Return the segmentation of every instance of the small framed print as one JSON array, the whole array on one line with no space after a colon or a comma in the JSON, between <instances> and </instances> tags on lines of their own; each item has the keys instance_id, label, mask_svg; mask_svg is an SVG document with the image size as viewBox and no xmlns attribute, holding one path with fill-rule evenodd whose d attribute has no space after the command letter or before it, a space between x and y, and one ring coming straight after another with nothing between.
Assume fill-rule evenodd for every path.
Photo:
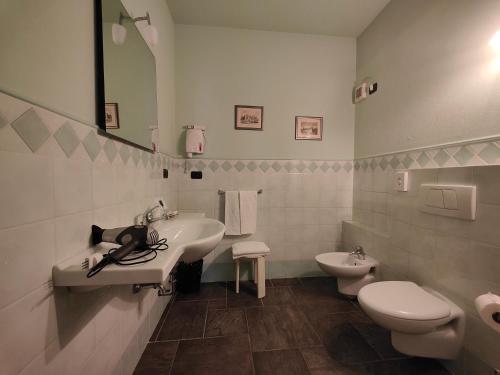
<instances>
[{"instance_id":1,"label":"small framed print","mask_svg":"<svg viewBox=\"0 0 500 375\"><path fill-rule=\"evenodd\" d=\"M255 106L239 105L235 105L235 129L240 130L263 130L263 106Z\"/></svg>"},{"instance_id":2,"label":"small framed print","mask_svg":"<svg viewBox=\"0 0 500 375\"><path fill-rule=\"evenodd\" d=\"M120 128L119 121L119 116L118 103L106 103L105 106L105 121L106 129L118 129Z\"/></svg>"},{"instance_id":3,"label":"small framed print","mask_svg":"<svg viewBox=\"0 0 500 375\"><path fill-rule=\"evenodd\" d=\"M322 141L323 121L323 117L301 116L295 116L295 140L315 140Z\"/></svg>"}]
</instances>

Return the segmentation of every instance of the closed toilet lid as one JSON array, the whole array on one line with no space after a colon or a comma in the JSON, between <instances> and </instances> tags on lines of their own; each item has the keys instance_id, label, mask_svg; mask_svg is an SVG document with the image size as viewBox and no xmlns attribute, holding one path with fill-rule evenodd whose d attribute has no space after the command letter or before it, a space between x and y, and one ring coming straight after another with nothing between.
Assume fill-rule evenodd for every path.
<instances>
[{"instance_id":1,"label":"closed toilet lid","mask_svg":"<svg viewBox=\"0 0 500 375\"><path fill-rule=\"evenodd\" d=\"M446 318L452 313L448 303L431 294L413 282L399 281L387 281L370 284L361 289L358 295L360 303L380 313L400 319L417 320L432 320Z\"/></svg>"}]
</instances>

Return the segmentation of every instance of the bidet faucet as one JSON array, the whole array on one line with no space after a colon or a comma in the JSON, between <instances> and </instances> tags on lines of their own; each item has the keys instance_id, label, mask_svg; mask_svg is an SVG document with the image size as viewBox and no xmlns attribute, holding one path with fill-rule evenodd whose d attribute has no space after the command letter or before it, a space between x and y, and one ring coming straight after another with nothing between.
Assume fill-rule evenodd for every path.
<instances>
[{"instance_id":1,"label":"bidet faucet","mask_svg":"<svg viewBox=\"0 0 500 375\"><path fill-rule=\"evenodd\" d=\"M361 260L365 260L365 257L366 255L362 246L354 246L353 250L350 254L357 258Z\"/></svg>"}]
</instances>

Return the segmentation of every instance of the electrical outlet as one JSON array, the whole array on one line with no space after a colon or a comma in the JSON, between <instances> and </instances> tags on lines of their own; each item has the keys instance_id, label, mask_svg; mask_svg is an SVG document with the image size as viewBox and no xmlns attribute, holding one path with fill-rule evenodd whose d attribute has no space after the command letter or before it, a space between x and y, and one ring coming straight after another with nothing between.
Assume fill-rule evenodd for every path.
<instances>
[{"instance_id":1,"label":"electrical outlet","mask_svg":"<svg viewBox=\"0 0 500 375\"><path fill-rule=\"evenodd\" d=\"M408 171L396 171L394 175L394 189L399 192L407 192L408 190Z\"/></svg>"}]
</instances>

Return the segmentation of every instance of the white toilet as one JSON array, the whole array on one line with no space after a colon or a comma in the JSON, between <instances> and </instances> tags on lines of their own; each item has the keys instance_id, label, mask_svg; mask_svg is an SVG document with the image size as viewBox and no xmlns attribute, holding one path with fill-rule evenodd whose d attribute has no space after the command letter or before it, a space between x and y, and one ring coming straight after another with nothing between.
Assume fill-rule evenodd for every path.
<instances>
[{"instance_id":1,"label":"white toilet","mask_svg":"<svg viewBox=\"0 0 500 375\"><path fill-rule=\"evenodd\" d=\"M465 327L465 312L448 299L432 289L421 287L412 282L402 281L384 281L370 284L362 288L358 294L358 300L362 308L375 322L391 331L391 338L394 348L407 355L445 359L456 359L462 346Z\"/></svg>"}]
</instances>

